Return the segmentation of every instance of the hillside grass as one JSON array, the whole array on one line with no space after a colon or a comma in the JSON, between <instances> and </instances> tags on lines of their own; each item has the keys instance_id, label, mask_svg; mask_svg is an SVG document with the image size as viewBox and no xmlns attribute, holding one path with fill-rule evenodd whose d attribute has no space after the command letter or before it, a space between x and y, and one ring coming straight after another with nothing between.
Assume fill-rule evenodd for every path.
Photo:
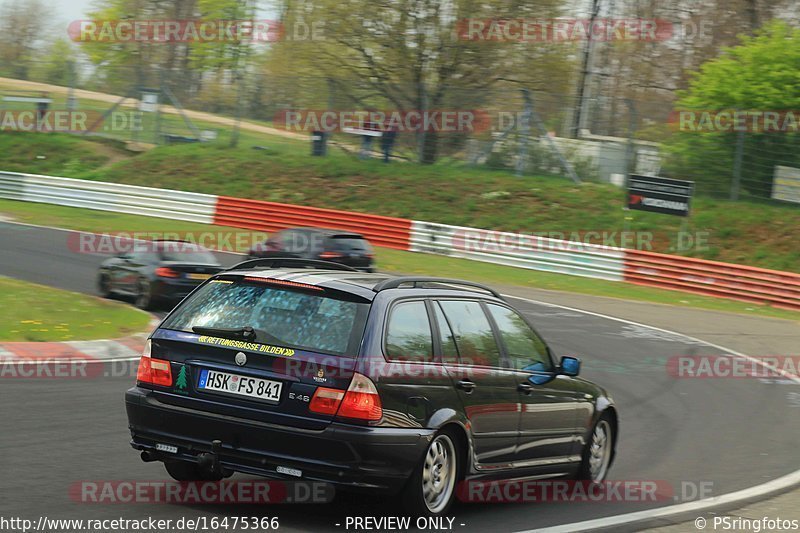
<instances>
[{"instance_id":1,"label":"hillside grass","mask_svg":"<svg viewBox=\"0 0 800 533\"><path fill-rule=\"evenodd\" d=\"M481 228L579 238L587 232L600 232L612 238L603 244L624 245L619 232L636 232L651 244L650 250L800 273L800 248L797 237L800 226L800 205L770 203L736 202L700 197L693 201L693 212L688 221L664 215L623 210L624 192L609 184L587 183L577 186L565 178L536 176L517 178L507 172L475 168L448 162L425 166L409 163L385 164L377 160L362 161L333 148L325 158L309 157L309 145L293 140L243 131L239 148L233 149L222 143L163 146L111 162L103 154L109 150L109 142L59 135L0 133L0 170L27 170L95 180L108 181L370 213ZM676 248L677 233L683 229L694 238L703 238L702 247Z\"/></svg>"}]
</instances>

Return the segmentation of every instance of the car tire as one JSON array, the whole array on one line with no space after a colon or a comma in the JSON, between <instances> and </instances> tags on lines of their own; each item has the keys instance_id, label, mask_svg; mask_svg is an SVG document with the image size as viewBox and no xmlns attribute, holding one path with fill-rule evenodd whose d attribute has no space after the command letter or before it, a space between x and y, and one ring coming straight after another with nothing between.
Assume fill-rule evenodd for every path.
<instances>
[{"instance_id":1,"label":"car tire","mask_svg":"<svg viewBox=\"0 0 800 533\"><path fill-rule=\"evenodd\" d=\"M195 463L183 461L171 461L163 463L167 472L174 480L182 482L199 481L212 481L210 482L220 481L224 476L221 474L215 474L203 470Z\"/></svg>"},{"instance_id":2,"label":"car tire","mask_svg":"<svg viewBox=\"0 0 800 533\"><path fill-rule=\"evenodd\" d=\"M458 482L461 476L461 468L458 441L450 432L443 431L436 434L427 447L419 464L415 469L405 486L401 495L404 509L413 516L441 516L447 513L455 498Z\"/></svg>"},{"instance_id":3,"label":"car tire","mask_svg":"<svg viewBox=\"0 0 800 533\"><path fill-rule=\"evenodd\" d=\"M97 283L99 295L104 298L110 299L114 297L114 293L111 287L111 281L109 275L106 273L102 273L98 275Z\"/></svg>"},{"instance_id":4,"label":"car tire","mask_svg":"<svg viewBox=\"0 0 800 533\"><path fill-rule=\"evenodd\" d=\"M135 298L135 306L143 310L153 310L155 307L155 302L152 293L151 284L144 278L137 283L137 292Z\"/></svg>"},{"instance_id":5,"label":"car tire","mask_svg":"<svg viewBox=\"0 0 800 533\"><path fill-rule=\"evenodd\" d=\"M598 420L593 427L583 451L581 467L578 473L578 479L598 483L604 481L611 465L615 435L614 434L614 426L610 418L604 414Z\"/></svg>"}]
</instances>

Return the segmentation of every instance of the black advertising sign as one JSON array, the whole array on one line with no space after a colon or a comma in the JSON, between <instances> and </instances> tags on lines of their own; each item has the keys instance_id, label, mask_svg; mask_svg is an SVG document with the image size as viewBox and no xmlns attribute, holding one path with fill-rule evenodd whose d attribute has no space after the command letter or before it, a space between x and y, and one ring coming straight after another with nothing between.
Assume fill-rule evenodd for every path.
<instances>
[{"instance_id":1,"label":"black advertising sign","mask_svg":"<svg viewBox=\"0 0 800 533\"><path fill-rule=\"evenodd\" d=\"M629 180L628 199L628 209L637 210L681 216L688 216L690 212L690 203L693 191L694 182L653 176L631 175Z\"/></svg>"}]
</instances>

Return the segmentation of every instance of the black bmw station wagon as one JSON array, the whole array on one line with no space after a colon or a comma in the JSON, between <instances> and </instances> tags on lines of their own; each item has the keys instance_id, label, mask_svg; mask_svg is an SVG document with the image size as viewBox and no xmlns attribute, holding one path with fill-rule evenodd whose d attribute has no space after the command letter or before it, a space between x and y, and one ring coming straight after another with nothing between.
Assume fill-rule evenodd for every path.
<instances>
[{"instance_id":1,"label":"black bmw station wagon","mask_svg":"<svg viewBox=\"0 0 800 533\"><path fill-rule=\"evenodd\" d=\"M614 402L602 388L578 377L580 361L569 356L554 362L551 351L529 323L493 289L469 282L437 278L397 277L359 272L343 265L300 259L255 259L219 273L200 286L165 318L149 339L140 362L136 385L125 393L132 444L146 461L163 461L169 474L177 480L217 480L236 471L275 478L329 482L339 489L397 494L408 512L419 515L441 515L449 509L460 481L562 477L603 481L614 458L618 424Z\"/></svg>"}]
</instances>

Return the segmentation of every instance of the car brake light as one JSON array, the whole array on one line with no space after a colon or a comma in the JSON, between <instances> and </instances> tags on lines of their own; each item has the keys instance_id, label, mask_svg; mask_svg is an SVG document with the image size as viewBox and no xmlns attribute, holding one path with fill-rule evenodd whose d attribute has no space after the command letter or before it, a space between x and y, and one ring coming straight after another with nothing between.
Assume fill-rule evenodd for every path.
<instances>
[{"instance_id":1,"label":"car brake light","mask_svg":"<svg viewBox=\"0 0 800 533\"><path fill-rule=\"evenodd\" d=\"M354 372L352 381L347 391L323 387L319 387L314 394L309 404L309 411L321 414L334 415L338 418L342 418L366 420L380 420L382 413L381 401L374 383L369 378Z\"/></svg>"},{"instance_id":2,"label":"car brake light","mask_svg":"<svg viewBox=\"0 0 800 533\"><path fill-rule=\"evenodd\" d=\"M382 415L382 407L380 397L374 383L367 377L358 373L354 373L351 383L342 400L337 413L337 418L346 418L375 421L381 419Z\"/></svg>"},{"instance_id":3,"label":"car brake light","mask_svg":"<svg viewBox=\"0 0 800 533\"><path fill-rule=\"evenodd\" d=\"M155 270L155 274L160 277L169 278L175 278L180 277L181 273L172 269L168 267L159 267Z\"/></svg>"},{"instance_id":4,"label":"car brake light","mask_svg":"<svg viewBox=\"0 0 800 533\"><path fill-rule=\"evenodd\" d=\"M319 255L320 259L330 259L341 258L344 256L343 254L338 252L327 251L325 252L321 252Z\"/></svg>"},{"instance_id":5,"label":"car brake light","mask_svg":"<svg viewBox=\"0 0 800 533\"><path fill-rule=\"evenodd\" d=\"M151 358L151 341L148 339L140 359L137 374L137 381L141 383L145 383L164 386L172 386L171 365L169 361Z\"/></svg>"},{"instance_id":6,"label":"car brake light","mask_svg":"<svg viewBox=\"0 0 800 533\"><path fill-rule=\"evenodd\" d=\"M335 415L339 407L341 401L345 394L345 391L323 387L319 387L315 392L309 404L309 410L316 413L330 415Z\"/></svg>"}]
</instances>

